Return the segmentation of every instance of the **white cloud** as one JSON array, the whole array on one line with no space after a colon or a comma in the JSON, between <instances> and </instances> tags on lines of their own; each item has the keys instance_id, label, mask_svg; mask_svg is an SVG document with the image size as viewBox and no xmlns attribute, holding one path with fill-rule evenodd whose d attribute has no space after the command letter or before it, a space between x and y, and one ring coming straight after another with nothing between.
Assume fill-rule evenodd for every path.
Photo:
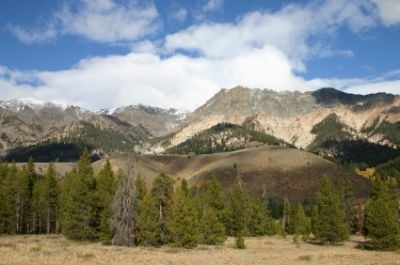
<instances>
[{"instance_id":1,"label":"white cloud","mask_svg":"<svg viewBox=\"0 0 400 265\"><path fill-rule=\"evenodd\" d=\"M28 30L23 28L19 26L11 25L12 24L8 25L8 30L18 38L18 39L24 43L29 44L43 42L54 40L58 35L59 33L57 29L53 26L48 26L42 29Z\"/></svg>"},{"instance_id":2,"label":"white cloud","mask_svg":"<svg viewBox=\"0 0 400 265\"><path fill-rule=\"evenodd\" d=\"M240 17L231 23L204 23L193 26L154 42L144 39L137 40L141 34L151 34L146 30L142 32L137 28L146 29L146 22L137 24L132 32L124 25L142 18L150 23L157 20L155 7L151 4L139 12L134 8L129 9L136 15L128 15L128 11L112 0L98 0L98 6L87 0L81 0L85 8L75 12L71 6L67 6L58 15L63 24L71 24L64 27L62 34L73 34L104 42L110 42L130 40L134 51L125 55L98 57L82 60L72 68L60 71L25 72L13 71L0 66L0 82L1 98L27 97L67 104L76 104L93 110L139 103L167 108L176 107L181 109L192 110L202 104L222 88L228 88L241 85L253 88L268 88L280 91L287 90L311 90L329 86L356 93L368 93L380 90L399 94L399 81L387 81L398 77L398 72L389 73L380 77L357 79L318 79L306 80L295 73L299 71L305 71L307 59L313 56L354 56L353 52L345 49L335 49L330 42L336 35L339 28L345 26L358 33L376 26L376 18L366 13L372 12L374 6L367 0L349 1L341 0L331 0L304 5L289 5L275 12L267 11L251 12ZM180 50L199 52L197 57L180 54ZM136 6L135 2L127 3Z\"/></svg>"},{"instance_id":3,"label":"white cloud","mask_svg":"<svg viewBox=\"0 0 400 265\"><path fill-rule=\"evenodd\" d=\"M203 6L202 10L205 12L210 12L221 11L222 9L224 4L224 0L208 0L206 4Z\"/></svg>"},{"instance_id":4,"label":"white cloud","mask_svg":"<svg viewBox=\"0 0 400 265\"><path fill-rule=\"evenodd\" d=\"M25 29L19 26L11 25L9 27L10 31L21 41L27 43L41 42L53 39L62 34L76 35L81 36L90 40L106 43L125 42L129 42L137 40L143 37L154 33L160 29L161 23L158 19L158 12L155 6L152 2L123 1L105 0L80 0L73 2L65 2L63 8L55 13L49 21L47 26L35 29Z\"/></svg>"},{"instance_id":5,"label":"white cloud","mask_svg":"<svg viewBox=\"0 0 400 265\"><path fill-rule=\"evenodd\" d=\"M381 18L383 23L387 26L392 26L397 24L400 23L400 2L397 0L373 0L377 5L379 10L379 14Z\"/></svg>"},{"instance_id":6,"label":"white cloud","mask_svg":"<svg viewBox=\"0 0 400 265\"><path fill-rule=\"evenodd\" d=\"M396 81L391 81L373 82L355 85L353 86L349 86L346 90L346 92L348 92L356 94L366 94L384 92L389 93L396 94L400 95L400 80L394 80Z\"/></svg>"},{"instance_id":7,"label":"white cloud","mask_svg":"<svg viewBox=\"0 0 400 265\"><path fill-rule=\"evenodd\" d=\"M289 5L275 12L265 11L257 11L248 13L231 23L204 23L190 27L179 32L166 36L165 47L168 51L173 52L180 49L199 52L202 56L213 58L228 58L256 48L260 48L267 44L275 46L286 53L296 64L296 70L305 70L304 61L311 56L331 56L335 55L352 56L353 52L349 50L336 50L329 46L329 41L335 37L339 28L346 25L354 32L359 32L374 26L374 19L366 12L373 7L366 1L352 1L338 0L321 2L305 5L299 5L295 4Z\"/></svg>"},{"instance_id":8,"label":"white cloud","mask_svg":"<svg viewBox=\"0 0 400 265\"><path fill-rule=\"evenodd\" d=\"M175 20L181 22L185 21L188 15L188 10L186 8L180 7L180 8L173 12L172 11L171 17Z\"/></svg>"}]
</instances>

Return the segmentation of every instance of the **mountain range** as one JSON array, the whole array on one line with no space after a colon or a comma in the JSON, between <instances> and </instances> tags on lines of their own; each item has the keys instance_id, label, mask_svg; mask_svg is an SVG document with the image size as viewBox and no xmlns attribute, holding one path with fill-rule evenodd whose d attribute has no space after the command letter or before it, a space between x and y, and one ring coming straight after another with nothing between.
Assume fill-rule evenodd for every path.
<instances>
[{"instance_id":1,"label":"mountain range","mask_svg":"<svg viewBox=\"0 0 400 265\"><path fill-rule=\"evenodd\" d=\"M173 109L164 109L140 105L121 107L113 110L89 111L77 106L67 106L24 100L0 101L0 152L2 156L16 159L20 155L36 153L43 160L73 160L81 147L88 147L99 156L124 152L132 152L150 154L157 154L169 152L175 147L181 145L220 124L233 124L252 132L256 132L276 139L282 144L313 152L328 157L346 156L346 150L349 146L359 152L360 147L379 150L385 154L390 153L388 159L398 155L397 151L400 146L400 96L384 93L365 95L350 94L331 88L324 88L311 92L278 92L266 89L252 89L239 86L231 89L223 89L201 106L192 112L184 112ZM245 147L251 139L242 135L229 138L220 139L210 144L234 142ZM61 157L57 150L62 150L64 154L71 154L70 157ZM233 126L227 126L227 130L231 130ZM216 135L207 134L215 139Z\"/></svg>"}]
</instances>

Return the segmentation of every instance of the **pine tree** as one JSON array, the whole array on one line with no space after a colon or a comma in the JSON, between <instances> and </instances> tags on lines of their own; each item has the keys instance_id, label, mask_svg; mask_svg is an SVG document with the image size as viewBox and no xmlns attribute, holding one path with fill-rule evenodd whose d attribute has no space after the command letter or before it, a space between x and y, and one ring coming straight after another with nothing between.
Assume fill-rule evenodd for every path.
<instances>
[{"instance_id":1,"label":"pine tree","mask_svg":"<svg viewBox=\"0 0 400 265\"><path fill-rule=\"evenodd\" d=\"M171 232L174 244L178 247L191 248L195 247L199 242L200 238L198 217L197 210L195 205L193 196L190 194L186 180L182 180L181 186L176 195L174 202L172 206L172 214L171 219L168 225Z\"/></svg>"},{"instance_id":2,"label":"pine tree","mask_svg":"<svg viewBox=\"0 0 400 265\"><path fill-rule=\"evenodd\" d=\"M310 220L306 215L303 206L300 204L298 204L291 207L294 209L292 217L292 233L296 236L302 235L303 240L307 240L309 235L311 231L311 227Z\"/></svg>"},{"instance_id":3,"label":"pine tree","mask_svg":"<svg viewBox=\"0 0 400 265\"><path fill-rule=\"evenodd\" d=\"M46 198L46 233L57 233L57 224L59 209L59 193L60 191L55 169L53 163L50 163L46 173L44 179L46 186L45 190Z\"/></svg>"},{"instance_id":4,"label":"pine tree","mask_svg":"<svg viewBox=\"0 0 400 265\"><path fill-rule=\"evenodd\" d=\"M36 233L42 233L46 231L47 203L46 188L46 184L44 180L40 179L35 182L33 189L31 203L31 212L32 210L31 217L31 232Z\"/></svg>"},{"instance_id":5,"label":"pine tree","mask_svg":"<svg viewBox=\"0 0 400 265\"><path fill-rule=\"evenodd\" d=\"M228 199L227 220L227 231L229 235L236 236L240 234L248 234L248 226L249 218L251 213L251 209L249 206L249 198L247 194L240 185L236 185L231 192Z\"/></svg>"},{"instance_id":6,"label":"pine tree","mask_svg":"<svg viewBox=\"0 0 400 265\"><path fill-rule=\"evenodd\" d=\"M251 236L260 236L264 235L268 232L270 233L272 219L269 214L268 207L264 202L258 199L254 198L253 198L249 200L250 204L250 209L251 213L248 224L248 229Z\"/></svg>"},{"instance_id":7,"label":"pine tree","mask_svg":"<svg viewBox=\"0 0 400 265\"><path fill-rule=\"evenodd\" d=\"M103 243L110 243L112 238L111 223L112 214L112 210L111 206L115 195L116 189L116 183L114 173L111 167L109 160L107 160L105 165L100 171L97 178L96 187L96 193L99 206L100 216L99 237Z\"/></svg>"},{"instance_id":8,"label":"pine tree","mask_svg":"<svg viewBox=\"0 0 400 265\"><path fill-rule=\"evenodd\" d=\"M343 206L340 196L335 190L333 183L328 178L324 178L321 184L320 190L316 198L316 206L314 214L313 227L313 233L316 238L324 242L328 242L331 244L335 244L344 240L348 238L349 234L346 215Z\"/></svg>"},{"instance_id":9,"label":"pine tree","mask_svg":"<svg viewBox=\"0 0 400 265\"><path fill-rule=\"evenodd\" d=\"M200 221L201 239L201 243L209 245L217 245L222 244L226 241L225 226L219 218L217 212L214 208L207 206L203 207L203 214L201 217Z\"/></svg>"},{"instance_id":10,"label":"pine tree","mask_svg":"<svg viewBox=\"0 0 400 265\"><path fill-rule=\"evenodd\" d=\"M15 221L16 223L15 216L14 208L15 202L15 187L16 169L14 163L13 167L9 167L8 164L0 164L0 234L6 233L7 234L11 234L15 233Z\"/></svg>"},{"instance_id":11,"label":"pine tree","mask_svg":"<svg viewBox=\"0 0 400 265\"><path fill-rule=\"evenodd\" d=\"M151 191L151 194L155 200L158 208L159 216L158 220L159 220L160 229L160 233L158 239L161 245L168 242L169 238L169 233L166 225L170 216L172 197L174 192L173 187L173 180L166 174L162 173L154 180Z\"/></svg>"},{"instance_id":12,"label":"pine tree","mask_svg":"<svg viewBox=\"0 0 400 265\"><path fill-rule=\"evenodd\" d=\"M222 192L221 188L215 176L213 176L208 182L206 188L205 187L205 192L202 199L204 204L220 212L221 214L225 207L224 200L224 196Z\"/></svg>"},{"instance_id":13,"label":"pine tree","mask_svg":"<svg viewBox=\"0 0 400 265\"><path fill-rule=\"evenodd\" d=\"M365 211L365 221L366 235L369 239L368 243L374 248L383 250L390 249L394 249L400 246L400 226L398 222L399 219L398 206L397 200L393 199L387 186L378 178L374 183L371 192Z\"/></svg>"},{"instance_id":14,"label":"pine tree","mask_svg":"<svg viewBox=\"0 0 400 265\"><path fill-rule=\"evenodd\" d=\"M343 207L345 211L348 225L351 233L355 233L357 231L356 206L353 192L352 183L347 179L341 179L338 186L339 186L339 192L343 203Z\"/></svg>"},{"instance_id":15,"label":"pine tree","mask_svg":"<svg viewBox=\"0 0 400 265\"><path fill-rule=\"evenodd\" d=\"M97 231L99 224L98 211L97 213L98 207L95 195L95 179L93 175L93 170L91 166L91 162L89 152L85 149L80 158L75 169L65 177L64 181L61 201L62 203L62 216L61 223L64 235L69 239L80 240L96 240L98 235Z\"/></svg>"},{"instance_id":16,"label":"pine tree","mask_svg":"<svg viewBox=\"0 0 400 265\"><path fill-rule=\"evenodd\" d=\"M147 195L147 191L146 184L143 179L141 175L140 174L136 177L135 182L135 189L137 194L137 198L139 201L143 201L146 195Z\"/></svg>"},{"instance_id":17,"label":"pine tree","mask_svg":"<svg viewBox=\"0 0 400 265\"><path fill-rule=\"evenodd\" d=\"M21 170L14 169L16 173L17 172L15 180L16 181L15 186L15 202L16 224L16 233L26 233L30 232L29 225L31 218L30 213L31 205L31 201L33 186L31 191L30 186L31 173L29 169L24 165Z\"/></svg>"},{"instance_id":18,"label":"pine tree","mask_svg":"<svg viewBox=\"0 0 400 265\"><path fill-rule=\"evenodd\" d=\"M155 246L159 246L160 243L159 238L161 228L159 222L159 213L158 206L155 200L150 194L146 194L141 204L139 211L137 227L137 238L138 244L146 246L148 245Z\"/></svg>"}]
</instances>

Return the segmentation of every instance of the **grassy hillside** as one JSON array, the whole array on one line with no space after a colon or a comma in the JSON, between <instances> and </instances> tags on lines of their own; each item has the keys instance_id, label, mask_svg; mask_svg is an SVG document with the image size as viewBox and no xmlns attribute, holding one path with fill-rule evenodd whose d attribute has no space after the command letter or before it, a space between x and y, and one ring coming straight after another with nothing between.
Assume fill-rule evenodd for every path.
<instances>
[{"instance_id":1,"label":"grassy hillside","mask_svg":"<svg viewBox=\"0 0 400 265\"><path fill-rule=\"evenodd\" d=\"M313 154L295 149L267 146L230 152L189 156L171 155L158 156L154 155L131 155L115 156L110 158L114 169L124 167L128 158L135 163L135 171L145 177L148 184L162 171L178 179L187 178L191 184L200 190L208 178L213 175L217 177L225 191L229 191L234 184L240 179L244 188L253 194L260 195L265 192L272 198L282 199L286 197L293 201L303 202L305 198L313 198L319 187L320 180L326 175L336 181L343 177L351 179L358 199L366 198L369 187L369 181L362 177ZM100 168L106 161L100 160L93 164L95 168Z\"/></svg>"},{"instance_id":2,"label":"grassy hillside","mask_svg":"<svg viewBox=\"0 0 400 265\"><path fill-rule=\"evenodd\" d=\"M166 150L166 153L171 154L207 154L231 151L242 149L250 145L257 145L257 143L261 143L276 146L285 145L285 142L273 136L241 126L227 123L222 123L214 126L193 136L193 137L178 145L170 148Z\"/></svg>"}]
</instances>

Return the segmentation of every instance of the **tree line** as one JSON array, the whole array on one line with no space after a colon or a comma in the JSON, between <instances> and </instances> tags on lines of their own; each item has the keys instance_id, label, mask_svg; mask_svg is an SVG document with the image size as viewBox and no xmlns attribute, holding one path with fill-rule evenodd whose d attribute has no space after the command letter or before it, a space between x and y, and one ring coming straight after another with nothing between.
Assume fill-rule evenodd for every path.
<instances>
[{"instance_id":1,"label":"tree line","mask_svg":"<svg viewBox=\"0 0 400 265\"><path fill-rule=\"evenodd\" d=\"M247 193L238 182L227 195L223 193L216 177L212 177L201 191L190 188L186 180L181 180L178 186L171 177L165 174L158 175L149 187L135 169L135 161L128 161L124 169L115 173L108 160L98 174L94 174L88 150L85 150L73 170L60 179L56 175L54 165L49 164L47 171L43 176L36 174L33 159L19 169L15 164L0 164L0 234L24 234L63 233L68 239L79 240L101 241L105 244L129 246L160 246L166 244L187 248L192 248L200 244L218 245L224 242L228 236L235 236L237 248L245 248L245 236L282 235L292 235L295 242L317 241L336 244L348 239L350 234L361 233L367 237L367 248L382 249L394 249L400 247L400 218L397 194L378 178L374 181L365 209L360 205L356 207L351 185L347 180L335 184L328 178L323 179L320 190L312 204L306 205L284 201L281 219L272 218L268 196L254 197Z\"/></svg>"}]
</instances>

